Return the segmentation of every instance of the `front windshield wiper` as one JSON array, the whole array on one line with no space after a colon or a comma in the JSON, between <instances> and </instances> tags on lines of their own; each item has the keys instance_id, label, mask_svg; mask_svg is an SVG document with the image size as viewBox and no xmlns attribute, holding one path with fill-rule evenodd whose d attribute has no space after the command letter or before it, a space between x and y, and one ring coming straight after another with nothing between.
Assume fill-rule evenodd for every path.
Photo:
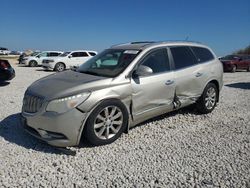
<instances>
[{"instance_id":1,"label":"front windshield wiper","mask_svg":"<svg viewBox=\"0 0 250 188\"><path fill-rule=\"evenodd\" d=\"M92 75L100 76L102 76L97 73L89 71L78 71L78 72Z\"/></svg>"}]
</instances>

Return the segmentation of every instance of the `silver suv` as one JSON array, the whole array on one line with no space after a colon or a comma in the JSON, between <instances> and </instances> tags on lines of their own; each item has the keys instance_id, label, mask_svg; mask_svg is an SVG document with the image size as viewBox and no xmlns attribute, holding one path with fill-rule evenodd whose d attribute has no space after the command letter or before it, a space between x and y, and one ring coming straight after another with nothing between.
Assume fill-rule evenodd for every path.
<instances>
[{"instance_id":1,"label":"silver suv","mask_svg":"<svg viewBox=\"0 0 250 188\"><path fill-rule=\"evenodd\" d=\"M223 68L220 62L210 48L199 43L183 42L133 42L133 43L118 45L112 47L95 56L83 64L77 69L54 74L34 82L27 90L24 96L22 112L22 121L25 128L28 132L38 138L43 140L52 145L62 147L78 145L82 137L85 137L91 144L96 145L108 144L114 141L125 131L139 123L151 118L195 103L199 112L204 113L209 113L214 109L219 99L219 93L222 87Z\"/></svg>"}]
</instances>

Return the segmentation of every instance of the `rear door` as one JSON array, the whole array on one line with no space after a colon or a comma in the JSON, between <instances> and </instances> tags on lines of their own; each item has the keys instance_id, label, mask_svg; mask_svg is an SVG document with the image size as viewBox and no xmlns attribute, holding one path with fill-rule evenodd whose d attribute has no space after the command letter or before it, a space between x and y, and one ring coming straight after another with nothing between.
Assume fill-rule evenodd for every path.
<instances>
[{"instance_id":1,"label":"rear door","mask_svg":"<svg viewBox=\"0 0 250 188\"><path fill-rule=\"evenodd\" d=\"M170 47L170 49L172 56L172 61L174 62L175 76L176 87L175 92L177 97L181 104L181 106L185 106L190 104L196 101L197 99L201 94L203 89L204 81L203 76L204 78L204 71L197 61L197 59L191 49L187 46L178 46L174 47Z\"/></svg>"},{"instance_id":2,"label":"rear door","mask_svg":"<svg viewBox=\"0 0 250 188\"><path fill-rule=\"evenodd\" d=\"M71 54L70 58L68 62L69 62L68 65L68 67L78 66L76 65L80 64L81 61L80 56L80 52L74 52L72 53Z\"/></svg>"},{"instance_id":3,"label":"rear door","mask_svg":"<svg viewBox=\"0 0 250 188\"><path fill-rule=\"evenodd\" d=\"M78 61L76 66L79 66L85 62L89 59L90 59L91 56L86 52L79 52L79 61Z\"/></svg>"}]
</instances>

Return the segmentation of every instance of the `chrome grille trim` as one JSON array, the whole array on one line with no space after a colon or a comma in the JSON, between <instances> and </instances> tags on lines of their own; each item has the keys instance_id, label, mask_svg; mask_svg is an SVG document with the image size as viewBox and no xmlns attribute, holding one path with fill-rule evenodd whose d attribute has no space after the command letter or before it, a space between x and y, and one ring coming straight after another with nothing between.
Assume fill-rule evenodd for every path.
<instances>
[{"instance_id":1,"label":"chrome grille trim","mask_svg":"<svg viewBox=\"0 0 250 188\"><path fill-rule=\"evenodd\" d=\"M43 103L43 99L41 97L35 96L29 94L25 94L23 101L23 111L29 113L34 113L38 112L41 108Z\"/></svg>"}]
</instances>

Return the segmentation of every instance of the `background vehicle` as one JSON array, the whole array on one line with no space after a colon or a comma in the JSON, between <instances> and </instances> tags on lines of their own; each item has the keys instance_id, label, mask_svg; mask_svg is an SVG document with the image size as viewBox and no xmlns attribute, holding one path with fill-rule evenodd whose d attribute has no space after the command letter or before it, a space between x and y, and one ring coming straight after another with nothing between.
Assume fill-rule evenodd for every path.
<instances>
[{"instance_id":1,"label":"background vehicle","mask_svg":"<svg viewBox=\"0 0 250 188\"><path fill-rule=\"evenodd\" d=\"M65 52L62 54L57 58L50 58L44 59L43 63L42 64L43 68L47 69L51 69L60 72L75 66L77 67L91 58L97 54L98 53L94 51L84 50L79 50L77 51Z\"/></svg>"},{"instance_id":2,"label":"background vehicle","mask_svg":"<svg viewBox=\"0 0 250 188\"><path fill-rule=\"evenodd\" d=\"M0 48L0 55L8 55L10 52L7 48L1 47Z\"/></svg>"},{"instance_id":3,"label":"background vehicle","mask_svg":"<svg viewBox=\"0 0 250 188\"><path fill-rule=\"evenodd\" d=\"M9 55L21 55L22 53L23 52L15 51L10 51Z\"/></svg>"},{"instance_id":4,"label":"background vehicle","mask_svg":"<svg viewBox=\"0 0 250 188\"><path fill-rule=\"evenodd\" d=\"M181 42L136 42L134 43L114 46L106 50L85 62L75 71L70 70L48 76L35 82L26 90L22 109L23 123L26 130L33 135L53 145L62 147L78 145L82 135L93 145L97 145L108 144L114 141L126 130L145 120L195 103L198 111L202 113L210 113L215 107L219 99L219 94L222 87L223 68L220 62L210 48L197 43Z\"/></svg>"},{"instance_id":5,"label":"background vehicle","mask_svg":"<svg viewBox=\"0 0 250 188\"><path fill-rule=\"evenodd\" d=\"M15 76L15 72L13 68L11 67L10 63L6 60L4 60L0 59L0 80L1 82L4 81L10 80L14 78Z\"/></svg>"},{"instance_id":6,"label":"background vehicle","mask_svg":"<svg viewBox=\"0 0 250 188\"><path fill-rule=\"evenodd\" d=\"M34 53L30 56L24 57L22 63L23 64L27 65L31 67L36 67L34 66L42 65L42 61L46 58L51 57L56 57L62 54L64 52L58 51L44 51L42 52L38 52Z\"/></svg>"},{"instance_id":7,"label":"background vehicle","mask_svg":"<svg viewBox=\"0 0 250 188\"><path fill-rule=\"evenodd\" d=\"M245 70L250 71L250 56L248 55L229 55L220 59L221 63L222 61L224 71L236 72L234 71L238 70Z\"/></svg>"}]
</instances>

